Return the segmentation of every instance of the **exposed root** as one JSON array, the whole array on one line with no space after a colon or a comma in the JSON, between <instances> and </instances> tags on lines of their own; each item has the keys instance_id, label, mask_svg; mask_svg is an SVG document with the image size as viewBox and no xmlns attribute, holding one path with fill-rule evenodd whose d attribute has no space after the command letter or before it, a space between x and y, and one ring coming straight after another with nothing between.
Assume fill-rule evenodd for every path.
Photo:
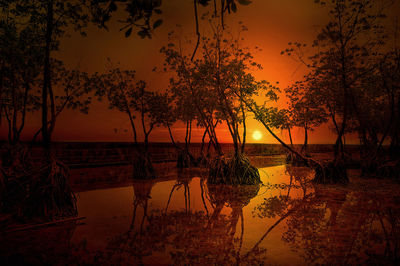
<instances>
[{"instance_id":1,"label":"exposed root","mask_svg":"<svg viewBox=\"0 0 400 266\"><path fill-rule=\"evenodd\" d=\"M376 160L368 160L362 164L362 176L365 177L391 178L398 179L400 178L400 160L394 160L384 162Z\"/></svg>"},{"instance_id":2,"label":"exposed root","mask_svg":"<svg viewBox=\"0 0 400 266\"><path fill-rule=\"evenodd\" d=\"M6 179L3 168L0 165L0 211L3 207L4 198L6 191Z\"/></svg>"},{"instance_id":3,"label":"exposed root","mask_svg":"<svg viewBox=\"0 0 400 266\"><path fill-rule=\"evenodd\" d=\"M32 176L32 181L29 188L30 192L27 197L26 200L24 215L33 216L37 215L47 217L57 218L73 216L77 216L76 198L69 184L69 168L61 162L52 158L49 163L36 174Z\"/></svg>"},{"instance_id":4,"label":"exposed root","mask_svg":"<svg viewBox=\"0 0 400 266\"><path fill-rule=\"evenodd\" d=\"M396 160L398 161L392 161L386 162L386 163L379 166L376 173L378 177L387 178L391 178L400 179L400 160Z\"/></svg>"},{"instance_id":5,"label":"exposed root","mask_svg":"<svg viewBox=\"0 0 400 266\"><path fill-rule=\"evenodd\" d=\"M144 180L155 179L155 171L150 158L149 154L145 153L146 154L139 154L139 151L133 158L132 165L133 163L133 179Z\"/></svg>"},{"instance_id":6,"label":"exposed root","mask_svg":"<svg viewBox=\"0 0 400 266\"><path fill-rule=\"evenodd\" d=\"M328 162L314 164L311 166L315 171L315 176L313 180L313 182L321 184L335 184L339 183L343 184L347 184L349 181L346 170L346 167L344 162L336 161L330 161Z\"/></svg>"},{"instance_id":7,"label":"exposed root","mask_svg":"<svg viewBox=\"0 0 400 266\"><path fill-rule=\"evenodd\" d=\"M11 160L7 161L3 161L3 164L0 175L0 190L2 190L2 200L1 211L7 213L13 214L15 218L22 219L42 218L51 219L56 219L73 216L77 216L76 198L69 184L69 171L67 166L53 158L44 161L42 166L34 166L25 149L20 146L11 147L6 153L12 155Z\"/></svg>"},{"instance_id":8,"label":"exposed root","mask_svg":"<svg viewBox=\"0 0 400 266\"><path fill-rule=\"evenodd\" d=\"M361 162L361 176L365 177L369 176L374 175L376 174L380 165L380 163L376 160L375 160L366 159Z\"/></svg>"},{"instance_id":9,"label":"exposed root","mask_svg":"<svg viewBox=\"0 0 400 266\"><path fill-rule=\"evenodd\" d=\"M211 160L210 162L210 157L209 155L201 154L200 157L197 158L197 166L202 166L208 168L208 165L209 167Z\"/></svg>"},{"instance_id":10,"label":"exposed root","mask_svg":"<svg viewBox=\"0 0 400 266\"><path fill-rule=\"evenodd\" d=\"M304 160L304 159L293 153L287 153L286 156L286 163L295 166L309 166L307 161ZM310 156L305 156L306 158Z\"/></svg>"},{"instance_id":11,"label":"exposed root","mask_svg":"<svg viewBox=\"0 0 400 266\"><path fill-rule=\"evenodd\" d=\"M292 152L288 154L287 159L293 166L307 166L315 170L315 176L313 182L321 184L337 184L335 183L347 184L349 181L346 170L347 166L344 161L335 161L321 162L314 159L310 156L306 154L306 156L298 153Z\"/></svg>"},{"instance_id":12,"label":"exposed root","mask_svg":"<svg viewBox=\"0 0 400 266\"><path fill-rule=\"evenodd\" d=\"M253 185L261 183L260 176L257 168L251 165L249 160L244 154L240 154L228 159L223 158L225 157L218 157L211 161L209 167L209 172L208 183L213 184L221 184L244 185Z\"/></svg>"},{"instance_id":13,"label":"exposed root","mask_svg":"<svg viewBox=\"0 0 400 266\"><path fill-rule=\"evenodd\" d=\"M187 168L198 165L198 161L186 150L181 150L180 152L179 150L177 161L177 167L180 168Z\"/></svg>"}]
</instances>

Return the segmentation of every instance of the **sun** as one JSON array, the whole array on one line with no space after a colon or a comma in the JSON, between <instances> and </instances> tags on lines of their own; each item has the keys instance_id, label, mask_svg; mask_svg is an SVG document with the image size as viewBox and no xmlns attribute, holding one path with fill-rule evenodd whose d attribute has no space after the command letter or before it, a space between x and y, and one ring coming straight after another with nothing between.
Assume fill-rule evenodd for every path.
<instances>
[{"instance_id":1,"label":"sun","mask_svg":"<svg viewBox=\"0 0 400 266\"><path fill-rule=\"evenodd\" d=\"M252 135L252 138L255 140L260 140L262 137L262 133L260 131L256 130L255 130Z\"/></svg>"}]
</instances>

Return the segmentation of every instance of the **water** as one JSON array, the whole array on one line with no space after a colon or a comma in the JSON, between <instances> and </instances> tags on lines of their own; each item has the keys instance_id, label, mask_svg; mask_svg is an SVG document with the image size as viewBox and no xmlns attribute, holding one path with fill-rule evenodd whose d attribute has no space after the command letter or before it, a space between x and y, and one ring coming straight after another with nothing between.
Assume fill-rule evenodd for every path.
<instances>
[{"instance_id":1,"label":"water","mask_svg":"<svg viewBox=\"0 0 400 266\"><path fill-rule=\"evenodd\" d=\"M282 165L260 169L263 185L239 187L208 185L201 171L185 170L177 173L175 179L167 181L136 182L126 187L93 190L78 193L78 206L79 216L86 217L83 224L69 224L44 229L27 231L6 236L9 246L7 262L23 261L32 264L41 260L54 264L69 264L132 265L145 264L184 265L251 265L264 264L271 265L348 264L398 264L400 193L399 184L376 179L363 180L353 173L349 186L321 186L310 183L313 173L307 168Z\"/></svg>"}]
</instances>

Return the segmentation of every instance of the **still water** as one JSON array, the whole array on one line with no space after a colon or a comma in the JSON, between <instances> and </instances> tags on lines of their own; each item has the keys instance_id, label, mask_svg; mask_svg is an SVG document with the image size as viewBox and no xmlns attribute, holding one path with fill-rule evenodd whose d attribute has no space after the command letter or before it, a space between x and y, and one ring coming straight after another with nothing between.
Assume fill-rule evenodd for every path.
<instances>
[{"instance_id":1,"label":"still water","mask_svg":"<svg viewBox=\"0 0 400 266\"><path fill-rule=\"evenodd\" d=\"M86 217L85 222L63 227L40 230L41 240L30 251L42 246L40 258L27 260L33 264L43 259L55 264L139 265L257 265L261 264L272 265L347 264L398 264L400 232L399 220L400 202L400 186L394 182L375 179L363 180L353 173L350 184L344 187L338 185L324 186L311 184L312 171L306 168L283 165L259 169L264 184L257 186L246 186L236 187L219 185L208 185L204 174L199 171L184 170L177 172L175 179L167 181L136 182L127 187L94 190L78 193L78 206L79 216ZM11 242L21 236L9 236ZM29 256L29 251L25 250L23 256ZM17 250L27 242L18 244ZM56 240L52 240L52 235L57 235ZM25 237L31 232L25 232Z\"/></svg>"}]
</instances>

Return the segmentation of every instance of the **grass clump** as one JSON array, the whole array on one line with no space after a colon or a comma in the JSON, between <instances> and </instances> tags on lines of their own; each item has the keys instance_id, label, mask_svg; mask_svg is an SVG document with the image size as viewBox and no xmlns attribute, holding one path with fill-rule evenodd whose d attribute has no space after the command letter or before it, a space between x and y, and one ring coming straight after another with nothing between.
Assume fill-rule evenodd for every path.
<instances>
[{"instance_id":1,"label":"grass clump","mask_svg":"<svg viewBox=\"0 0 400 266\"><path fill-rule=\"evenodd\" d=\"M220 184L243 185L253 185L261 183L260 176L257 168L251 165L249 158L242 154L238 154L228 159L224 157L217 157L210 162L209 167L209 172L208 183L213 184Z\"/></svg>"}]
</instances>

